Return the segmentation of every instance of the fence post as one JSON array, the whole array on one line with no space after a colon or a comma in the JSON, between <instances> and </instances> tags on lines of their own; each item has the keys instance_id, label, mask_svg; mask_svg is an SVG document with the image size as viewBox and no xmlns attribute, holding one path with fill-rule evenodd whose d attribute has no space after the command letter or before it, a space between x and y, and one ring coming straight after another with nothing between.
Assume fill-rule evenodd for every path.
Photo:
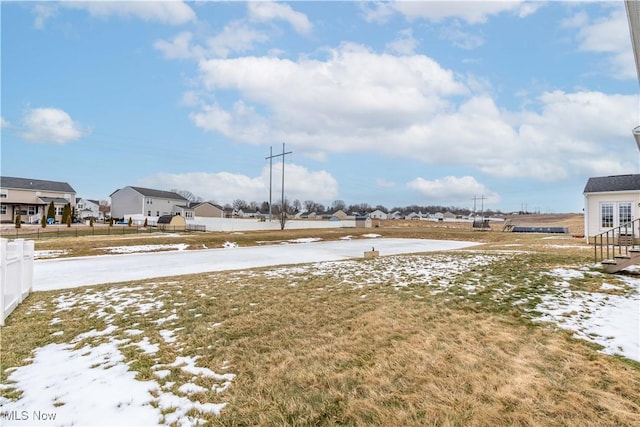
<instances>
[{"instance_id":1,"label":"fence post","mask_svg":"<svg viewBox=\"0 0 640 427\"><path fill-rule=\"evenodd\" d=\"M7 260L7 248L8 240L4 238L0 238L0 326L4 326L5 313L5 294L6 282Z\"/></svg>"},{"instance_id":2,"label":"fence post","mask_svg":"<svg viewBox=\"0 0 640 427\"><path fill-rule=\"evenodd\" d=\"M20 302L24 301L25 298L32 292L33 278L33 266L35 255L35 242L31 240L26 240L28 241L24 241L23 247L22 270L22 282Z\"/></svg>"}]
</instances>

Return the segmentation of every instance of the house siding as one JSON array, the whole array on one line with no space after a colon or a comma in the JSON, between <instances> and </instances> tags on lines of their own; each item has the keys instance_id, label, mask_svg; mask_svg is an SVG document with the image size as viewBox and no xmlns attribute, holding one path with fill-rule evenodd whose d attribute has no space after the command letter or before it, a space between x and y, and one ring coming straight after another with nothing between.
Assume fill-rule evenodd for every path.
<instances>
[{"instance_id":1,"label":"house siding","mask_svg":"<svg viewBox=\"0 0 640 427\"><path fill-rule=\"evenodd\" d=\"M181 212L178 206L186 204L187 200L183 198L168 198L161 195L168 193L155 190L150 190L160 195L157 196L150 196L144 195L134 188L130 187L126 187L118 190L111 194L112 216L115 218L122 218L134 215L157 217L165 215L171 215Z\"/></svg>"},{"instance_id":2,"label":"house siding","mask_svg":"<svg viewBox=\"0 0 640 427\"><path fill-rule=\"evenodd\" d=\"M21 213L23 222L37 223L48 208L48 204L40 198L59 199L61 202L54 202L54 206L61 207L68 203L75 208L75 192L67 183L25 179L19 178L3 178L0 187L0 205L4 206L0 209L0 221L5 222L14 222L16 213ZM17 181L33 182L33 188L15 188L5 184ZM52 190L45 188L49 185L61 191ZM61 215L56 215L56 221L61 221Z\"/></svg>"},{"instance_id":3,"label":"house siding","mask_svg":"<svg viewBox=\"0 0 640 427\"><path fill-rule=\"evenodd\" d=\"M194 212L196 217L205 217L224 218L224 210L216 206L209 203L204 203L194 207Z\"/></svg>"},{"instance_id":4,"label":"house siding","mask_svg":"<svg viewBox=\"0 0 640 427\"><path fill-rule=\"evenodd\" d=\"M614 227L620 225L618 221L618 213L616 207L619 203L631 203L632 219L638 218L638 206L640 202L640 191L627 191L625 192L617 192L597 193L585 194L585 214L584 218L585 224L585 237L588 242L593 237L603 232L609 230L601 227L600 219L600 207L602 203L614 203Z\"/></svg>"}]
</instances>

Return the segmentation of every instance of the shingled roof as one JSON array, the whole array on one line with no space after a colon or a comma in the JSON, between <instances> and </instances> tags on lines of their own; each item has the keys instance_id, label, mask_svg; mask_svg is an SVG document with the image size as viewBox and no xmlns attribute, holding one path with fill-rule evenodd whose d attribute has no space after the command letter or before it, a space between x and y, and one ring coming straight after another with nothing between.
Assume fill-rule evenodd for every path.
<instances>
[{"instance_id":1,"label":"shingled roof","mask_svg":"<svg viewBox=\"0 0 640 427\"><path fill-rule=\"evenodd\" d=\"M144 196L149 197L163 198L167 199L182 200L187 201L187 199L180 195L174 192L166 191L151 189L140 187L129 187L133 189Z\"/></svg>"},{"instance_id":2,"label":"shingled roof","mask_svg":"<svg viewBox=\"0 0 640 427\"><path fill-rule=\"evenodd\" d=\"M75 193L75 191L67 182L62 182L15 177L1 176L0 179L0 185L2 188L21 189L58 192L65 193Z\"/></svg>"},{"instance_id":3,"label":"shingled roof","mask_svg":"<svg viewBox=\"0 0 640 427\"><path fill-rule=\"evenodd\" d=\"M640 191L640 174L631 174L629 175L620 175L600 177L595 177L589 178L583 193L613 192L624 191Z\"/></svg>"}]
</instances>

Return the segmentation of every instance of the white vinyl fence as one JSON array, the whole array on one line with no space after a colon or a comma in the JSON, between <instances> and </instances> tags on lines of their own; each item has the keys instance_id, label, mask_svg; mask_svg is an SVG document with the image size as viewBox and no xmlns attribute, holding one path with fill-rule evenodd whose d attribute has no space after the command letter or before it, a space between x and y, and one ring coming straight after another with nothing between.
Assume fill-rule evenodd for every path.
<instances>
[{"instance_id":1,"label":"white vinyl fence","mask_svg":"<svg viewBox=\"0 0 640 427\"><path fill-rule=\"evenodd\" d=\"M4 321L15 308L19 304L28 296L32 289L34 257L34 241L30 240L17 239L12 241L2 238L0 240L0 326L4 326Z\"/></svg>"}]
</instances>

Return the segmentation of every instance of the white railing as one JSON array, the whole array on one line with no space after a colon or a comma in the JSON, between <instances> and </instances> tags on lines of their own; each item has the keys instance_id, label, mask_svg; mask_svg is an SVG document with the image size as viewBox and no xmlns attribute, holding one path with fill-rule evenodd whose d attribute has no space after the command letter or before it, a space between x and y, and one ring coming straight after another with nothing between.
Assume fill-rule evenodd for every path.
<instances>
[{"instance_id":1,"label":"white railing","mask_svg":"<svg viewBox=\"0 0 640 427\"><path fill-rule=\"evenodd\" d=\"M30 240L17 239L10 241L1 237L0 242L0 326L4 326L4 321L9 315L31 292L33 279L34 251L34 241Z\"/></svg>"}]
</instances>

